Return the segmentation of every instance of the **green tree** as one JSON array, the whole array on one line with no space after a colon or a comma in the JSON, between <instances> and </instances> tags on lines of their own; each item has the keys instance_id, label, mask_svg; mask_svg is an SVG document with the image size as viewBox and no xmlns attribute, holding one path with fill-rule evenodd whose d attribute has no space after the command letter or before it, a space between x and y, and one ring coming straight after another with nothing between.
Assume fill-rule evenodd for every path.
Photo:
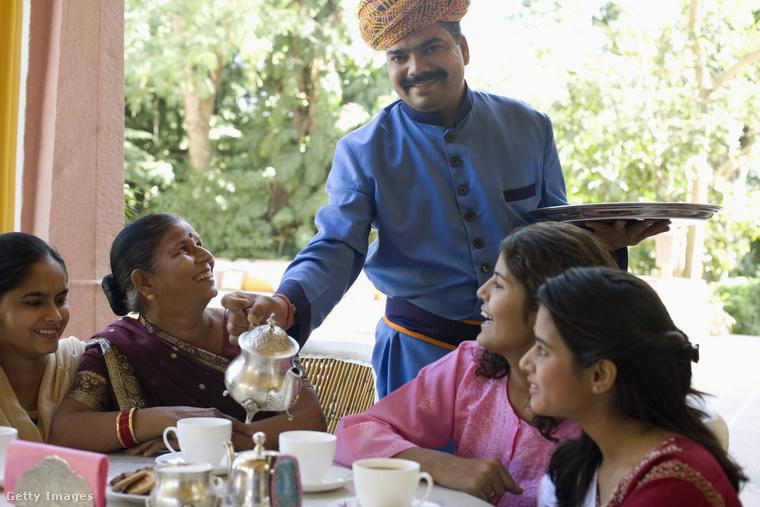
<instances>
[{"instance_id":1,"label":"green tree","mask_svg":"<svg viewBox=\"0 0 760 507\"><path fill-rule=\"evenodd\" d=\"M194 224L216 255L230 257L292 258L315 233L313 221L317 209L327 201L323 188L338 138L367 121L391 91L383 69L364 46L355 46L356 28L354 13L335 0L294 1L260 0L256 2L173 0L153 4L142 0L129 0L126 31L138 33L126 42L127 127L142 135L129 138L139 156L128 157L128 174L138 187L134 204L139 212L176 211ZM192 135L191 110L207 112L209 107L189 107L212 97L213 107L205 121L208 128L199 135ZM190 148L202 142L208 146L197 151L208 154L208 164L198 164ZM188 101L188 90L198 92L198 101ZM170 164L171 174L155 168ZM176 28L180 12L182 31Z\"/></svg>"},{"instance_id":2,"label":"green tree","mask_svg":"<svg viewBox=\"0 0 760 507\"><path fill-rule=\"evenodd\" d=\"M629 0L605 3L593 18L593 27L606 41L600 52L588 58L583 67L567 69L567 93L550 107L568 185L568 195L580 202L630 201L699 202L723 205L724 211L708 222L701 236L701 225L688 228L684 276L715 278L726 275L749 245L752 233L760 228L758 165L760 158L760 33L758 12L747 8L747 2L723 0L683 1L680 9L667 8L677 4L652 4ZM561 22L564 10L556 8L556 2L525 1L526 12ZM648 273L654 266L652 241L633 251L632 266L638 273Z\"/></svg>"},{"instance_id":3,"label":"green tree","mask_svg":"<svg viewBox=\"0 0 760 507\"><path fill-rule=\"evenodd\" d=\"M184 126L188 141L188 164L196 170L208 170L211 158L210 119L214 109L216 93L225 67L235 54L238 40L242 39L251 21L250 17L238 2L223 0L182 0L149 2L142 0L128 0L125 4L125 30L126 96L131 108L137 110L155 105L155 97L163 98L170 107L182 105ZM255 11L258 2L248 2L250 11Z\"/></svg>"}]
</instances>

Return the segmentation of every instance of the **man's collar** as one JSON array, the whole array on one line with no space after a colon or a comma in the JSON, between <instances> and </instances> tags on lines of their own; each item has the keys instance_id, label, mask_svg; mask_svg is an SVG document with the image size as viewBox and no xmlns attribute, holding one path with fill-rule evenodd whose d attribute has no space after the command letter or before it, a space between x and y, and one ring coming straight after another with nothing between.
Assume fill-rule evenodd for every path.
<instances>
[{"instance_id":1,"label":"man's collar","mask_svg":"<svg viewBox=\"0 0 760 507\"><path fill-rule=\"evenodd\" d=\"M435 112L421 112L409 106L406 102L402 101L401 105L404 112L415 122L438 126L444 126L443 116L439 113ZM462 103L455 117L453 124L451 128L455 128L461 121L472 109L472 93L465 81L465 88L466 92Z\"/></svg>"}]
</instances>

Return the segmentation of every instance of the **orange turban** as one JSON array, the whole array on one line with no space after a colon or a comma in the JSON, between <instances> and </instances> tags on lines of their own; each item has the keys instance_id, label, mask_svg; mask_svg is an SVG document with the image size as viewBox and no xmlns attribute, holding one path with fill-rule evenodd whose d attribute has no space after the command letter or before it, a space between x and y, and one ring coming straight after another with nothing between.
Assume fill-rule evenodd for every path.
<instances>
[{"instance_id":1,"label":"orange turban","mask_svg":"<svg viewBox=\"0 0 760 507\"><path fill-rule=\"evenodd\" d=\"M467 12L470 0L361 0L358 13L361 35L364 41L375 50L385 50L400 40L409 33L439 21L452 22L460 21Z\"/></svg>"}]
</instances>

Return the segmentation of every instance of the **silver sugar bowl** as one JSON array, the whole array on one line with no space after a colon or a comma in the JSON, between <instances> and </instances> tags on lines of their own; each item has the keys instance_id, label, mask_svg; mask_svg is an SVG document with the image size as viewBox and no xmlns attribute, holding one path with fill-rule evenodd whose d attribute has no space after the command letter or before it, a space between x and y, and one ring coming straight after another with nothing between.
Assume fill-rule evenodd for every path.
<instances>
[{"instance_id":1,"label":"silver sugar bowl","mask_svg":"<svg viewBox=\"0 0 760 507\"><path fill-rule=\"evenodd\" d=\"M211 464L205 463L171 463L153 467L156 478L156 483L145 502L147 507L220 507L223 497L217 490L212 472L213 468Z\"/></svg>"}]
</instances>

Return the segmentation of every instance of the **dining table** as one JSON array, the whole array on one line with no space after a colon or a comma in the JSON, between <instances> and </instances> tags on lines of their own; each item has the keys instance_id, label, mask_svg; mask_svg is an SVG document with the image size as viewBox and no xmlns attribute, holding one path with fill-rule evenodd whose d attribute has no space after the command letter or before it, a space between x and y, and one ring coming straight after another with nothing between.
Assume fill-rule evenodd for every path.
<instances>
[{"instance_id":1,"label":"dining table","mask_svg":"<svg viewBox=\"0 0 760 507\"><path fill-rule=\"evenodd\" d=\"M307 507L358 507L352 480L342 486L332 490L319 492L304 492L302 506ZM435 483L430 495L422 506L427 507L487 507L491 505L483 500L463 492L446 488ZM156 457L137 456L129 455L123 452L115 452L107 455L109 463L108 481L122 473L131 472L144 467L156 465ZM106 488L106 505L110 507L130 507L145 506L145 496L133 495L114 494L107 483ZM13 505L7 500L7 495L3 494L0 498L0 507ZM426 487L423 480L418 489L418 496L423 495ZM226 474L220 472L218 476L220 480L226 481ZM226 482L220 486L220 490L225 490ZM335 463L335 467L347 468Z\"/></svg>"}]
</instances>

